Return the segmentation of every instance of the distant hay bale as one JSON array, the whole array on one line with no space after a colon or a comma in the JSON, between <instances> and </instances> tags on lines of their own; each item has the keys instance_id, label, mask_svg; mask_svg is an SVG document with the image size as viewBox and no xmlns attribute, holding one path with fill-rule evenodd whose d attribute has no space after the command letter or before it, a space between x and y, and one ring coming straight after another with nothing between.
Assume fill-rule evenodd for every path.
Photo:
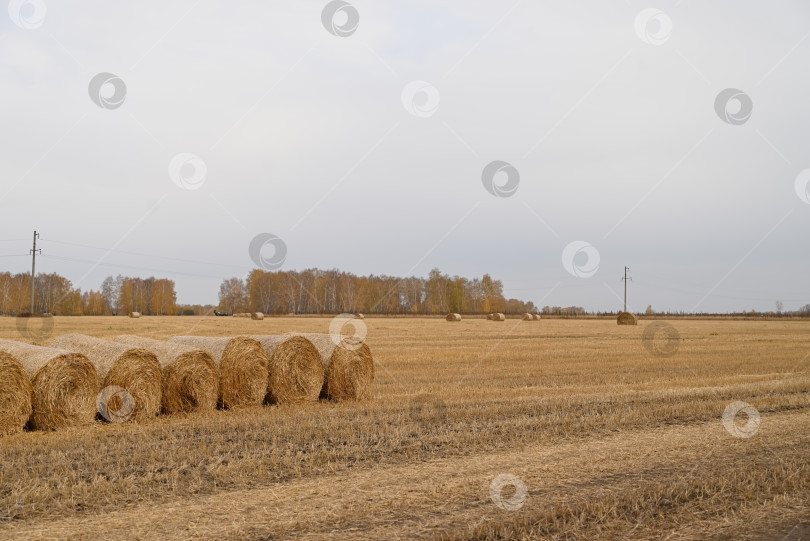
<instances>
[{"instance_id":1,"label":"distant hay bale","mask_svg":"<svg viewBox=\"0 0 810 541\"><path fill-rule=\"evenodd\" d=\"M317 401L324 383L324 369L319 351L312 342L301 336L285 335L261 335L253 337L262 344L268 359L268 385L267 402L274 404L292 402Z\"/></svg>"},{"instance_id":2,"label":"distant hay bale","mask_svg":"<svg viewBox=\"0 0 810 541\"><path fill-rule=\"evenodd\" d=\"M126 420L141 420L153 418L160 413L162 390L162 370L157 358L152 352L142 348L133 347L107 340L80 334L65 334L51 342L52 347L83 354L93 363L104 388L114 386L124 389L131 395L134 407L130 412L126 412Z\"/></svg>"},{"instance_id":3,"label":"distant hay bale","mask_svg":"<svg viewBox=\"0 0 810 541\"><path fill-rule=\"evenodd\" d=\"M361 319L361 320L365 319L365 316L361 313L356 313L355 316L356 319Z\"/></svg>"},{"instance_id":4,"label":"distant hay bale","mask_svg":"<svg viewBox=\"0 0 810 541\"><path fill-rule=\"evenodd\" d=\"M490 313L491 314L487 314L486 317L487 320L493 320L493 318L494 314Z\"/></svg>"},{"instance_id":5,"label":"distant hay bale","mask_svg":"<svg viewBox=\"0 0 810 541\"><path fill-rule=\"evenodd\" d=\"M524 315L523 313L522 320L525 321L530 321L534 320L534 319L533 315L529 313L525 313Z\"/></svg>"},{"instance_id":6,"label":"distant hay bale","mask_svg":"<svg viewBox=\"0 0 810 541\"><path fill-rule=\"evenodd\" d=\"M0 388L0 436L21 432L31 416L32 412L32 390L31 379L20 362L8 353L0 351L0 380L2 384Z\"/></svg>"},{"instance_id":7,"label":"distant hay bale","mask_svg":"<svg viewBox=\"0 0 810 541\"><path fill-rule=\"evenodd\" d=\"M541 319L539 314L533 314L533 319L535 320L539 320Z\"/></svg>"},{"instance_id":8,"label":"distant hay bale","mask_svg":"<svg viewBox=\"0 0 810 541\"><path fill-rule=\"evenodd\" d=\"M129 317L132 318L139 318L141 317L141 313L139 312L131 312Z\"/></svg>"},{"instance_id":9,"label":"distant hay bale","mask_svg":"<svg viewBox=\"0 0 810 541\"><path fill-rule=\"evenodd\" d=\"M123 335L115 338L116 342L148 350L156 356L163 370L162 395L161 408L164 413L180 413L212 410L216 408L219 394L219 372L211 355L204 351L181 344L130 335Z\"/></svg>"},{"instance_id":10,"label":"distant hay bale","mask_svg":"<svg viewBox=\"0 0 810 541\"><path fill-rule=\"evenodd\" d=\"M96 369L84 355L60 349L48 348L7 340L0 340L0 349L15 358L23 367L31 378L32 392L31 404L32 412L29 422L31 427L38 430L54 430L62 428L93 424L96 412L96 398L100 390L100 383Z\"/></svg>"},{"instance_id":11,"label":"distant hay bale","mask_svg":"<svg viewBox=\"0 0 810 541\"><path fill-rule=\"evenodd\" d=\"M460 314L456 313L451 313L446 316L446 321L451 322L460 322L462 319Z\"/></svg>"},{"instance_id":12,"label":"distant hay bale","mask_svg":"<svg viewBox=\"0 0 810 541\"><path fill-rule=\"evenodd\" d=\"M233 316L239 318L252 318L251 313L234 313Z\"/></svg>"},{"instance_id":13,"label":"distant hay bale","mask_svg":"<svg viewBox=\"0 0 810 541\"><path fill-rule=\"evenodd\" d=\"M214 337L178 336L170 339L169 343L177 343L209 352L219 367L220 378L219 383L219 405L225 408L262 405L267 393L268 381L267 355L261 343L254 339L245 336L233 337Z\"/></svg>"},{"instance_id":14,"label":"distant hay bale","mask_svg":"<svg viewBox=\"0 0 810 541\"><path fill-rule=\"evenodd\" d=\"M617 325L637 325L637 320L636 316L631 313L627 312L622 312L618 314L617 321Z\"/></svg>"},{"instance_id":15,"label":"distant hay bale","mask_svg":"<svg viewBox=\"0 0 810 541\"><path fill-rule=\"evenodd\" d=\"M493 314L492 315L492 320L495 321L505 321L505 315L502 313L495 313Z\"/></svg>"},{"instance_id":16,"label":"distant hay bale","mask_svg":"<svg viewBox=\"0 0 810 541\"><path fill-rule=\"evenodd\" d=\"M260 312L254 312L252 313L251 314L251 319L254 320L263 320L265 316L264 317L264 313Z\"/></svg>"},{"instance_id":17,"label":"distant hay bale","mask_svg":"<svg viewBox=\"0 0 810 541\"><path fill-rule=\"evenodd\" d=\"M355 339L347 339L338 346L329 334L303 333L299 335L309 340L318 350L325 373L324 381L320 396L335 401L357 401L368 400L373 397L373 383L375 375L374 360L368 345Z\"/></svg>"}]
</instances>

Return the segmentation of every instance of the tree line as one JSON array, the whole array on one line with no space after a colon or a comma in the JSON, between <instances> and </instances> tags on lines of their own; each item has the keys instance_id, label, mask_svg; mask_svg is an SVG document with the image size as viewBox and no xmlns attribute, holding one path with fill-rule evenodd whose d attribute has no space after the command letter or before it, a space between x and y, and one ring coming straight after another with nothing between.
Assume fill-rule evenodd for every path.
<instances>
[{"instance_id":1,"label":"tree line","mask_svg":"<svg viewBox=\"0 0 810 541\"><path fill-rule=\"evenodd\" d=\"M548 306L538 310L532 302L504 298L502 282L486 274L480 278L451 277L434 268L426 278L415 277L401 278L386 276L360 276L336 270L269 271L252 270L246 279L232 278L222 281L219 292L219 310L227 314L242 312L263 312L267 314L332 314L344 312L377 314L432 315L451 313L480 314L499 312L507 314L536 313L553 316L576 317L588 314L584 308L575 306L566 307ZM147 315L209 315L215 307L208 305L178 305L174 281L166 278L110 276L103 281L99 290L83 291L73 286L70 280L55 273L38 273L35 282L34 314L51 313L57 315L116 315L137 312ZM0 272L0 315L16 316L30 313L31 274ZM723 315L747 317L810 317L810 303L794 311L782 311L778 303L776 312L741 311ZM658 312L648 306L645 314L678 316L691 315L681 312Z\"/></svg>"},{"instance_id":2,"label":"tree line","mask_svg":"<svg viewBox=\"0 0 810 541\"><path fill-rule=\"evenodd\" d=\"M472 279L444 274L438 269L431 270L427 278L414 277L362 276L336 270L309 269L301 271L279 271L271 272L255 269L244 280L236 277L224 280L220 286L219 309L226 313L249 312L262 312L268 314L331 314L343 312L377 314L411 314L422 315L451 313L480 314L496 312L515 314L535 311L534 303L504 298L502 282L494 279L488 274Z\"/></svg>"},{"instance_id":3,"label":"tree line","mask_svg":"<svg viewBox=\"0 0 810 541\"><path fill-rule=\"evenodd\" d=\"M116 277L106 277L99 291L91 290L83 292L78 288L74 288L70 280L55 273L48 274L38 273L35 279L34 314L50 313L57 315L110 315L127 314L134 311L149 315L177 315L177 303L174 281L168 279L124 277L120 275ZM31 273L10 274L6 272L0 274L0 314L16 316L31 313Z\"/></svg>"}]
</instances>

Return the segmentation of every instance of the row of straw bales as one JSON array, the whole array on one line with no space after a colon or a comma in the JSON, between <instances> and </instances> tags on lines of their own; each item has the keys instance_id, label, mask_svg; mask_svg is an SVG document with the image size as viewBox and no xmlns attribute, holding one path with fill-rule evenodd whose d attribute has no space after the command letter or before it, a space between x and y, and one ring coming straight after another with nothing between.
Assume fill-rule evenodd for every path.
<instances>
[{"instance_id":1,"label":"row of straw bales","mask_svg":"<svg viewBox=\"0 0 810 541\"><path fill-rule=\"evenodd\" d=\"M319 399L338 401L371 399L374 376L374 361L370 349L361 341L346 341L336 344L330 335L313 333L212 338L180 335L167 341L128 335L120 336L111 341L78 334L59 336L48 348L7 340L0 341L0 435L18 432L25 426L39 431L91 424L103 407L100 390L110 388L127 390L133 405L124 420L133 421L153 418L158 414L186 413L224 408L315 401Z\"/></svg>"},{"instance_id":2,"label":"row of straw bales","mask_svg":"<svg viewBox=\"0 0 810 541\"><path fill-rule=\"evenodd\" d=\"M506 317L503 313L491 313L486 316L486 320L497 321L505 321ZM446 321L451 322L458 322L462 320L461 314L455 313L451 313L446 316ZM539 320L540 316L537 314L526 313L522 315L521 319L525 321L530 320Z\"/></svg>"},{"instance_id":3,"label":"row of straw bales","mask_svg":"<svg viewBox=\"0 0 810 541\"><path fill-rule=\"evenodd\" d=\"M637 319L634 314L627 312L622 312L618 314L617 321L617 325L637 325ZM497 321L505 321L506 317L503 313L491 313L486 316L486 320ZM542 318L539 314L525 313L521 316L521 320L526 321L537 321ZM445 319L449 322L458 322L462 320L461 314L456 313L449 313Z\"/></svg>"}]
</instances>

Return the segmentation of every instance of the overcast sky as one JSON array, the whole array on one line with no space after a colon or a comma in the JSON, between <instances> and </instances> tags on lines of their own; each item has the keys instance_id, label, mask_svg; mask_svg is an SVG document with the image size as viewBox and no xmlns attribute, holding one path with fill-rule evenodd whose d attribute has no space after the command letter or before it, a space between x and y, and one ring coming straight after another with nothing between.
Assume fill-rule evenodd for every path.
<instances>
[{"instance_id":1,"label":"overcast sky","mask_svg":"<svg viewBox=\"0 0 810 541\"><path fill-rule=\"evenodd\" d=\"M263 232L278 236L287 248L281 269L336 268L360 274L426 275L432 267L471 278L488 272L504 282L505 294L544 305L580 305L592 310L620 310L623 266L631 267L631 310L772 310L779 299L789 311L810 302L810 194L803 171L810 168L807 128L810 124L810 5L805 1L604 1L353 1L349 6L317 1L142 0L138 2L13 0L0 17L0 210L0 268L14 272L29 271L32 230L42 233L37 271L62 273L85 291L112 274L174 278L180 303L215 303L222 278L245 275L256 266L249 252L250 241ZM274 269L280 263L270 246L261 253ZM501 168L487 190L482 174Z\"/></svg>"}]
</instances>

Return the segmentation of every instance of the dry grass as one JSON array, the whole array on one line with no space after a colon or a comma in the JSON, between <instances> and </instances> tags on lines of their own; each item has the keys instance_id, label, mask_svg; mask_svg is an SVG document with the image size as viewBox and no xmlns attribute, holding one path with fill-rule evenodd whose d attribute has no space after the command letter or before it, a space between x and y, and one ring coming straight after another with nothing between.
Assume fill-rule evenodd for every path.
<instances>
[{"instance_id":1,"label":"dry grass","mask_svg":"<svg viewBox=\"0 0 810 541\"><path fill-rule=\"evenodd\" d=\"M308 403L164 417L143 425L97 425L51 433L28 432L0 438L0 537L331 539L339 535L362 539L441 537L451 539L755 539L784 537L810 517L810 322L672 321L682 339L674 355L656 358L642 344L643 319L636 327L621 327L611 320L544 320L541 326L510 319L503 327L470 318L450 327L439 319L367 318L366 323L377 366L373 402ZM268 318L258 323L229 318L57 318L55 331L108 336L135 332L159 338L191 333L215 336L237 336L248 325L268 334L328 331L330 318ZM748 440L730 436L720 420L725 407L737 400L753 404L762 416L758 433ZM523 480L529 496L516 512L498 508L489 497L490 481L507 472ZM0 336L16 334L13 319L0 319Z\"/></svg>"},{"instance_id":2,"label":"dry grass","mask_svg":"<svg viewBox=\"0 0 810 541\"><path fill-rule=\"evenodd\" d=\"M59 336L51 343L51 347L58 348L85 355L94 365L102 382L102 387L114 386L124 389L132 396L133 410L127 415L127 419L132 421L147 420L155 417L160 412L162 392L162 372L161 367L155 355L146 349L134 347L82 334L73 333Z\"/></svg>"},{"instance_id":3,"label":"dry grass","mask_svg":"<svg viewBox=\"0 0 810 541\"><path fill-rule=\"evenodd\" d=\"M248 337L215 337L180 336L171 338L171 342L206 351L211 354L219 368L220 376L219 390L220 389L219 403L221 407L227 408L251 406L257 406L262 404L268 392L268 361L267 356L260 342Z\"/></svg>"}]
</instances>

